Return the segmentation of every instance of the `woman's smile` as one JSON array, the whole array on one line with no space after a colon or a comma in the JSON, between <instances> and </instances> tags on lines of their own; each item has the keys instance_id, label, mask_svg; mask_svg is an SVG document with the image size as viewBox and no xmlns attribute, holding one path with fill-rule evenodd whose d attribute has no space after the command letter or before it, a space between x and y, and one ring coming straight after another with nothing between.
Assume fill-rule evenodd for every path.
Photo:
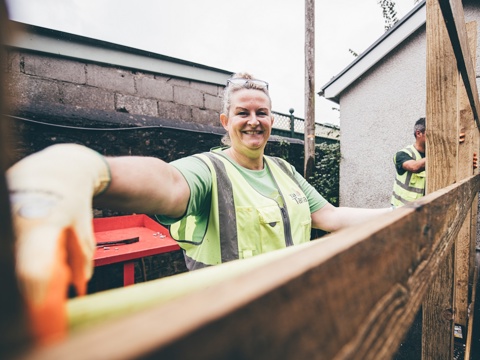
<instances>
[{"instance_id":1,"label":"woman's smile","mask_svg":"<svg viewBox=\"0 0 480 360\"><path fill-rule=\"evenodd\" d=\"M245 134L250 135L257 135L262 134L265 132L261 130L249 130L247 131L241 131Z\"/></svg>"}]
</instances>

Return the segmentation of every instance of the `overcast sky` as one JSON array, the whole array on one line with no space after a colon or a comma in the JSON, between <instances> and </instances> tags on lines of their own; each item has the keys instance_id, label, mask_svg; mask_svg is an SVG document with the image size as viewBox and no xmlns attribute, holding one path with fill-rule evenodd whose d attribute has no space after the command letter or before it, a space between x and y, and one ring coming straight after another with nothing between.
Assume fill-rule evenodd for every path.
<instances>
[{"instance_id":1,"label":"overcast sky","mask_svg":"<svg viewBox=\"0 0 480 360\"><path fill-rule=\"evenodd\" d=\"M45 0L6 0L12 20L63 31L145 50L234 72L247 71L270 83L273 110L288 114L289 108L294 108L296 117L304 117L304 66L305 2L300 0ZM315 8L315 92L354 60L351 49L359 54L366 49L384 33L384 21L381 8L375 0L316 0ZM317 122L339 124L339 112L331 109L337 104L316 96L315 118ZM399 20L414 7L414 0L395 0Z\"/></svg>"}]
</instances>

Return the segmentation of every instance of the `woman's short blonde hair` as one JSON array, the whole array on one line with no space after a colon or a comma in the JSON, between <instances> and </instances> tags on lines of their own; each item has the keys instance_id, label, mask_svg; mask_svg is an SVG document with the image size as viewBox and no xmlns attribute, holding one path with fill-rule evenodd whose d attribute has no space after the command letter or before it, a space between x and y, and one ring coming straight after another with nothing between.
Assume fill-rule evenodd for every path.
<instances>
[{"instance_id":1,"label":"woman's short blonde hair","mask_svg":"<svg viewBox=\"0 0 480 360\"><path fill-rule=\"evenodd\" d=\"M264 92L267 96L269 100L270 106L270 111L272 107L272 103L267 86L262 86L252 82L247 82L243 84L236 84L229 82L224 89L223 95L222 106L222 113L228 116L231 103L231 98L232 94L239 90L244 89L253 89L258 90ZM254 80L253 75L245 72L236 73L231 76L231 79L249 79Z\"/></svg>"}]
</instances>

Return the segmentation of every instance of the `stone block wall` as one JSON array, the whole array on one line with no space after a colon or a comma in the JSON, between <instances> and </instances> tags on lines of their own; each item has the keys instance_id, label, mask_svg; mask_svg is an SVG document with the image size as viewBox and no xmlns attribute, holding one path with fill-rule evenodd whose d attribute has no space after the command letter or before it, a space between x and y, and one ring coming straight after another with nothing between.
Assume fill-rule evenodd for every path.
<instances>
[{"instance_id":1,"label":"stone block wall","mask_svg":"<svg viewBox=\"0 0 480 360\"><path fill-rule=\"evenodd\" d=\"M179 120L207 125L218 125L221 106L221 96L223 86L204 83L157 74L101 64L95 64L69 58L57 57L47 54L9 49L6 72L10 75L7 87L7 94L13 107L18 108L30 103L39 101L54 104L156 117L174 120Z\"/></svg>"}]
</instances>

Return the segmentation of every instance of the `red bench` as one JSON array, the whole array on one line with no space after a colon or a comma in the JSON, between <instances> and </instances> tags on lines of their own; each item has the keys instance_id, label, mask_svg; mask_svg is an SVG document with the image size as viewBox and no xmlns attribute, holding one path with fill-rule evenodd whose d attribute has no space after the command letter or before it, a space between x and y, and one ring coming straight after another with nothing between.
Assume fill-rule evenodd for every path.
<instances>
[{"instance_id":1,"label":"red bench","mask_svg":"<svg viewBox=\"0 0 480 360\"><path fill-rule=\"evenodd\" d=\"M120 262L124 263L124 286L134 284L134 261L143 257L174 251L180 249L176 241L171 238L167 229L147 216L143 215L132 215L102 218L98 218L93 220L94 231L97 243L105 243L97 247L94 257L94 267L107 265Z\"/></svg>"}]
</instances>

